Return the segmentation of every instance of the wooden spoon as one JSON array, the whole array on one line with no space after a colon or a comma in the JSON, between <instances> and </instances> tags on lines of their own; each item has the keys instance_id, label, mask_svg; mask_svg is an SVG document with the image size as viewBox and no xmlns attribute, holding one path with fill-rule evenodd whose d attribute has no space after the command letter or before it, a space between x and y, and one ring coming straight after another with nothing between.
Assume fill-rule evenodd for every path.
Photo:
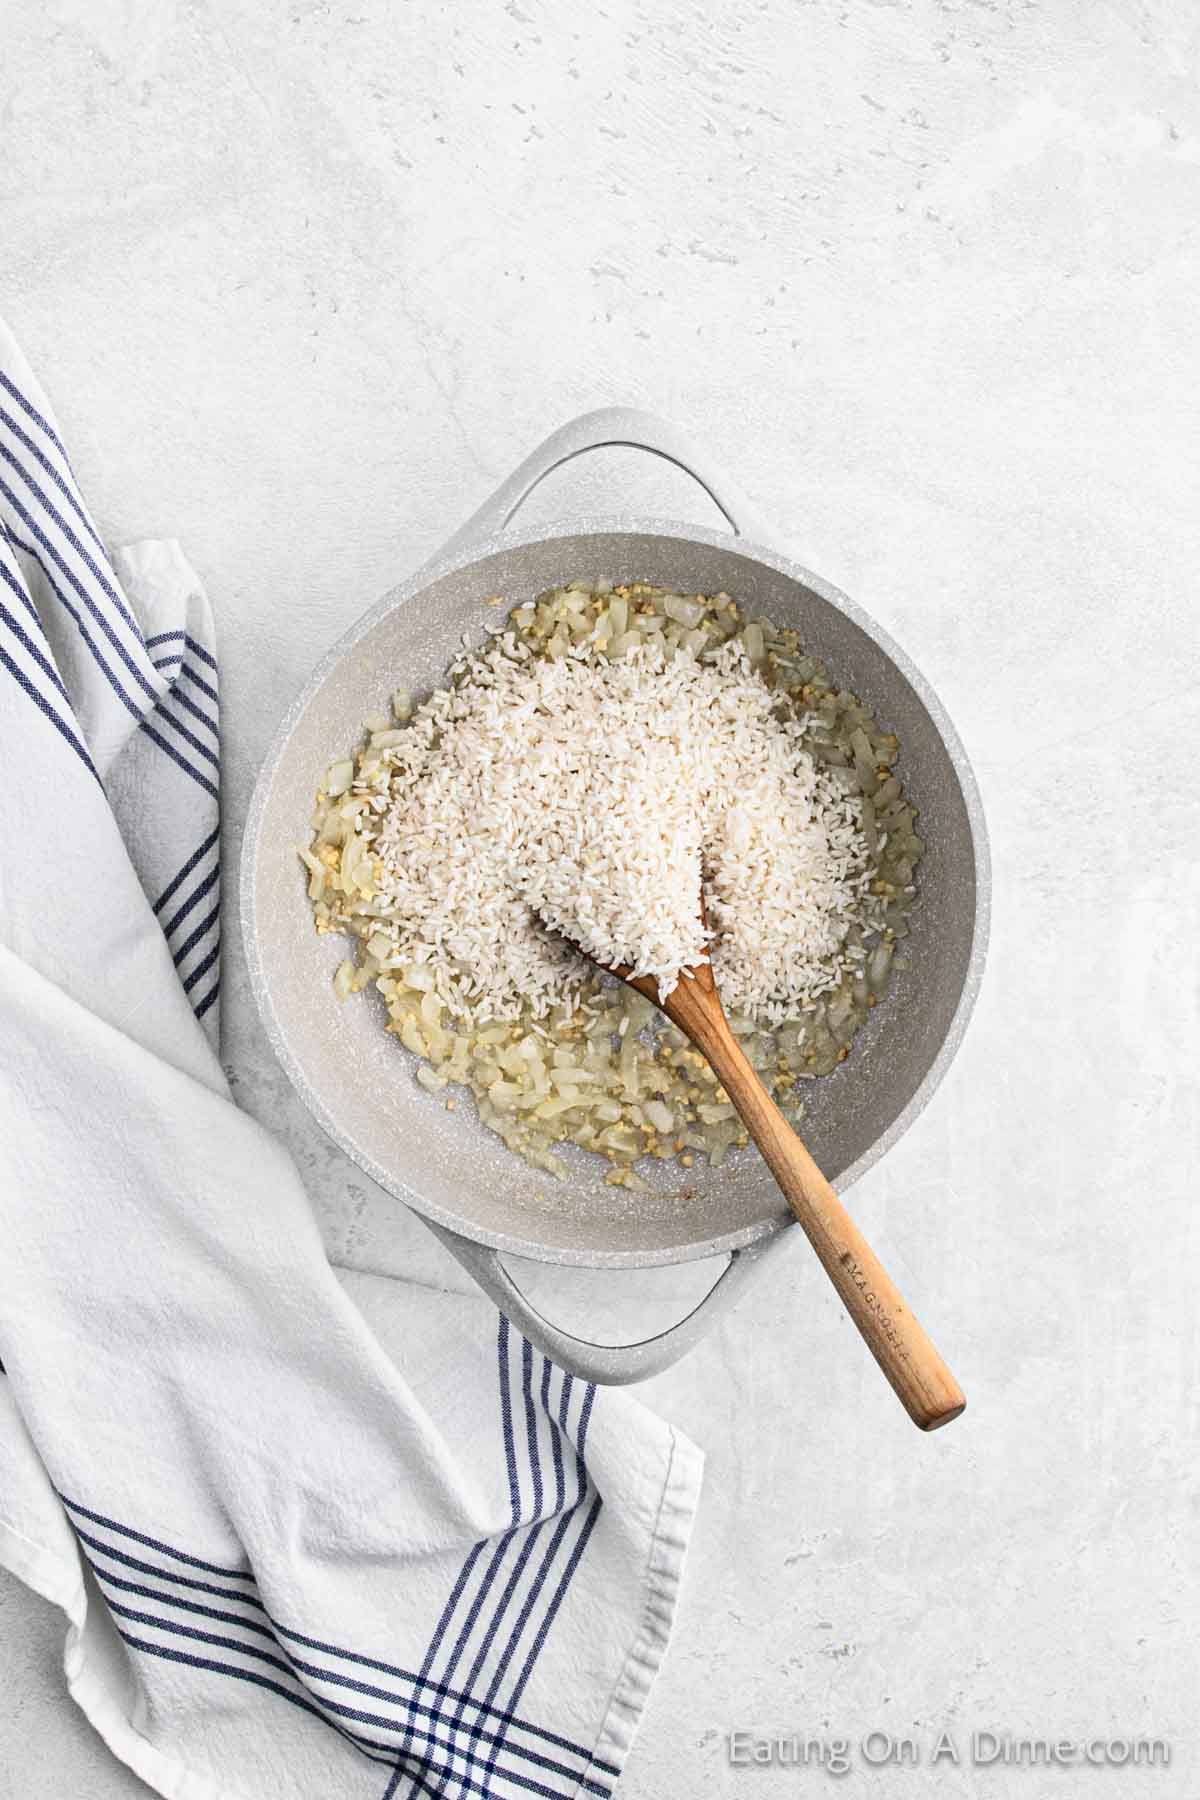
<instances>
[{"instance_id":1,"label":"wooden spoon","mask_svg":"<svg viewBox=\"0 0 1200 1800\"><path fill-rule=\"evenodd\" d=\"M959 1385L804 1145L775 1105L733 1034L721 1004L709 961L684 972L665 1001L660 1001L656 977L634 977L626 967L610 971L654 1003L706 1058L758 1147L862 1337L917 1427L930 1432L960 1415L967 1404Z\"/></svg>"}]
</instances>

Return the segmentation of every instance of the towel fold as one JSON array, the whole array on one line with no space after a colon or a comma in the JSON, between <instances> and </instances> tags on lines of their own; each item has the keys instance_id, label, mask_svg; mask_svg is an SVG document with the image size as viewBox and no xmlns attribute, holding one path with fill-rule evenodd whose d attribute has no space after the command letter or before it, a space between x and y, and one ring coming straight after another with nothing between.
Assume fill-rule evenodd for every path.
<instances>
[{"instance_id":1,"label":"towel fold","mask_svg":"<svg viewBox=\"0 0 1200 1800\"><path fill-rule=\"evenodd\" d=\"M331 1269L293 1164L272 1137L232 1103L216 1053L220 993L218 664L209 604L177 545L144 543L110 560L83 502L47 402L8 334L0 326L0 741L9 775L0 798L0 1234L0 1561L69 1616L65 1668L72 1693L116 1753L159 1792L185 1800L605 1795L612 1791L666 1646L701 1476L698 1450L623 1392L596 1389L556 1369L482 1299Z\"/></svg>"}]
</instances>

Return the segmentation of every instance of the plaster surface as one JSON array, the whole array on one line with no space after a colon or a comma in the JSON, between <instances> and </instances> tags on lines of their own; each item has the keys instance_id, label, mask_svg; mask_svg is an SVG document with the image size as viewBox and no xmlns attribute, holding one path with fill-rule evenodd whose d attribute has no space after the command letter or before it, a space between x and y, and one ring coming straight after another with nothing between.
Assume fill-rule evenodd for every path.
<instances>
[{"instance_id":1,"label":"plaster surface","mask_svg":"<svg viewBox=\"0 0 1200 1800\"><path fill-rule=\"evenodd\" d=\"M177 534L208 584L223 640L226 868L232 871L251 780L277 719L321 651L388 585L434 550L545 431L585 407L638 403L703 431L801 560L850 592L906 646L945 699L975 762L991 827L996 899L989 976L962 1054L929 1111L851 1197L857 1216L953 1363L971 1399L965 1419L928 1441L912 1432L799 1242L691 1359L642 1391L708 1451L707 1487L674 1647L620 1792L629 1800L820 1792L829 1775L729 1766L727 1731L914 1735L926 1753L922 1771L856 1762L841 1791L864 1797L1184 1797L1198 1792L1196 1159L1200 1135L1197 477L1200 130L1195 11L1182 0L766 0L734 9L687 0L389 6L382 0L52 0L36 9L0 0L0 305L51 392L86 493L111 540ZM234 936L227 944L224 1056L241 1100L291 1144L337 1261L451 1286L464 1279L423 1230L331 1147L295 1099L257 1027ZM0 1797L123 1800L142 1791L65 1699L58 1617L0 1577ZM1076 1738L1158 1734L1173 1740L1170 1770L928 1767L941 1728ZM525 1271L564 1323L642 1331L682 1309L708 1275L696 1267L627 1276ZM612 451L548 481L530 517L618 508L716 522L680 474Z\"/></svg>"}]
</instances>

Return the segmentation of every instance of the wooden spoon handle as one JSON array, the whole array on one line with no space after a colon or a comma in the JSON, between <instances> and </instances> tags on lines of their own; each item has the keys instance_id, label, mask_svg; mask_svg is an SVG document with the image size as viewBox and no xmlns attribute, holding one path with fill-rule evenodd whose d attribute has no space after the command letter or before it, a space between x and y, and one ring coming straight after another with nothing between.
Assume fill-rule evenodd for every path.
<instances>
[{"instance_id":1,"label":"wooden spoon handle","mask_svg":"<svg viewBox=\"0 0 1200 1800\"><path fill-rule=\"evenodd\" d=\"M928 1432L957 1418L966 1405L962 1390L867 1242L802 1143L773 1102L722 1015L708 1012L703 1019L689 1018L687 1030L716 1073L766 1161L864 1340L916 1426Z\"/></svg>"}]
</instances>

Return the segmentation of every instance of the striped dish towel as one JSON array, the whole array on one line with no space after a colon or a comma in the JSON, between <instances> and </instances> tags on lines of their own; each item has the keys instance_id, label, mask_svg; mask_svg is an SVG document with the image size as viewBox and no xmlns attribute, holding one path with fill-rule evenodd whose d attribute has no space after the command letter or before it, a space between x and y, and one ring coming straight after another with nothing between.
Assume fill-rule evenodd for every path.
<instances>
[{"instance_id":1,"label":"striped dish towel","mask_svg":"<svg viewBox=\"0 0 1200 1800\"><path fill-rule=\"evenodd\" d=\"M482 1298L331 1270L294 1167L273 1138L233 1105L215 1052L219 994L217 670L210 610L177 545L148 542L110 560L80 494L48 404L12 341L0 326L0 743L5 759L0 986L0 1562L67 1613L65 1670L70 1691L113 1750L148 1783L179 1800L409 1800L413 1796L603 1796L611 1793L666 1646L699 1486L700 1453L626 1394L573 1381L516 1334Z\"/></svg>"}]
</instances>

